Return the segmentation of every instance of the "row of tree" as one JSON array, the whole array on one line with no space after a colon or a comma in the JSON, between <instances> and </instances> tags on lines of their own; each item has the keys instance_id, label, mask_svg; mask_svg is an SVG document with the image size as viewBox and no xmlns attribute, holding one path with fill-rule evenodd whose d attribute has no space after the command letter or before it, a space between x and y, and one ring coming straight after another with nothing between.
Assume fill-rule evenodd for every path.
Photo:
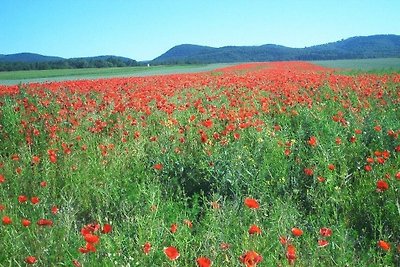
<instances>
[{"instance_id":1,"label":"row of tree","mask_svg":"<svg viewBox=\"0 0 400 267\"><path fill-rule=\"evenodd\" d=\"M0 71L8 71L31 70L37 70L60 69L70 69L93 68L101 68L120 67L124 67L137 66L141 64L135 60L129 59L122 59L114 57L110 57L105 59L93 59L81 58L60 60L56 61L36 62L0 62Z\"/></svg>"}]
</instances>

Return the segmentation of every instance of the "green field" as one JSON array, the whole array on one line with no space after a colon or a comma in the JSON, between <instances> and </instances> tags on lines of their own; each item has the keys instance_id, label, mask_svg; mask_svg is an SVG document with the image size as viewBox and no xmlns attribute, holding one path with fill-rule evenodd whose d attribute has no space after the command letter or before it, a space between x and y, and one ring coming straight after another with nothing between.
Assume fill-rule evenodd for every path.
<instances>
[{"instance_id":1,"label":"green field","mask_svg":"<svg viewBox=\"0 0 400 267\"><path fill-rule=\"evenodd\" d=\"M148 66L115 68L106 68L66 69L44 70L20 71L0 72L0 84L7 85L13 85L23 83L36 82L57 81L81 79L107 78L116 77L143 76L160 75L180 73L203 72L235 64L216 63L218 64L186 65ZM342 69L347 74L363 72L385 73L400 72L400 58L379 58L375 59L334 60L318 61L311 61L311 63L331 68Z\"/></svg>"},{"instance_id":2,"label":"green field","mask_svg":"<svg viewBox=\"0 0 400 267\"><path fill-rule=\"evenodd\" d=\"M347 71L366 72L400 72L400 58L376 58L372 59L360 59L338 60L310 61L312 63L326 67L338 69L343 69Z\"/></svg>"},{"instance_id":3,"label":"green field","mask_svg":"<svg viewBox=\"0 0 400 267\"><path fill-rule=\"evenodd\" d=\"M233 64L204 64L200 65L183 65L151 66L149 67L145 66L133 67L111 68L104 68L66 69L43 70L21 71L0 72L0 84L9 85L32 82L59 81L65 80L84 79L102 78L119 77L140 76L161 75L177 73L185 73L209 71L215 69L231 65Z\"/></svg>"}]
</instances>

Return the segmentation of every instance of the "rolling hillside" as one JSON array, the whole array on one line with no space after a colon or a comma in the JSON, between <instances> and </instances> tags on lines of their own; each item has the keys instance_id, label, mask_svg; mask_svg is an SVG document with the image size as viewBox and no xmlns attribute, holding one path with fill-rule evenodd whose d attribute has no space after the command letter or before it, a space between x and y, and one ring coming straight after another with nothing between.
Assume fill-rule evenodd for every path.
<instances>
[{"instance_id":1,"label":"rolling hillside","mask_svg":"<svg viewBox=\"0 0 400 267\"><path fill-rule=\"evenodd\" d=\"M217 48L189 44L179 45L172 48L165 53L153 60L153 64L201 63L243 62L254 61L270 61L293 60L321 60L344 59L374 58L395 57L400 57L400 35L374 35L372 36L352 37L347 39L325 44L302 48L292 48L273 44L269 44L258 46L228 46Z\"/></svg>"}]
</instances>

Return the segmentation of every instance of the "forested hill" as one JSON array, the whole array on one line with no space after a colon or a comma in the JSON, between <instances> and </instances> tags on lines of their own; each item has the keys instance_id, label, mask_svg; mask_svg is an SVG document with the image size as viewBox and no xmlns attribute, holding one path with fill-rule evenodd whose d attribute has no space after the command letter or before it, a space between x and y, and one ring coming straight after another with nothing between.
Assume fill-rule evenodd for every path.
<instances>
[{"instance_id":1,"label":"forested hill","mask_svg":"<svg viewBox=\"0 0 400 267\"><path fill-rule=\"evenodd\" d=\"M270 44L258 46L227 46L218 48L187 44L179 45L172 48L165 53L153 60L153 64L203 63L212 63L268 61L297 60L323 60L346 59L373 58L396 57L400 57L400 35L374 35L370 36L353 37L335 42L303 48L292 48L278 45Z\"/></svg>"},{"instance_id":2,"label":"forested hill","mask_svg":"<svg viewBox=\"0 0 400 267\"><path fill-rule=\"evenodd\" d=\"M129 58L109 55L105 56L74 58L67 59L60 57L46 56L33 53L19 53L17 54L10 54L8 55L0 54L0 71L27 70L61 69L76 68L96 68L117 67L136 66L140 64L137 61Z\"/></svg>"}]
</instances>

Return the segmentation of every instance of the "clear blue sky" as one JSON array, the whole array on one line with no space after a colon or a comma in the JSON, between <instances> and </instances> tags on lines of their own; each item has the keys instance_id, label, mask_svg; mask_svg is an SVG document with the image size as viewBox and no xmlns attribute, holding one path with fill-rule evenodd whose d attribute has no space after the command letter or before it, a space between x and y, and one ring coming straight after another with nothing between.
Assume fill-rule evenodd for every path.
<instances>
[{"instance_id":1,"label":"clear blue sky","mask_svg":"<svg viewBox=\"0 0 400 267\"><path fill-rule=\"evenodd\" d=\"M230 45L259 45L271 43L294 47L303 47L335 41L349 37L379 34L400 34L400 0L296 0L201 0L195 1L185 0L5 0L0 0L0 54L7 54L23 52L30 52L69 58L74 57L105 55L119 55L138 60L153 59L176 45L186 43L218 47Z\"/></svg>"}]
</instances>

